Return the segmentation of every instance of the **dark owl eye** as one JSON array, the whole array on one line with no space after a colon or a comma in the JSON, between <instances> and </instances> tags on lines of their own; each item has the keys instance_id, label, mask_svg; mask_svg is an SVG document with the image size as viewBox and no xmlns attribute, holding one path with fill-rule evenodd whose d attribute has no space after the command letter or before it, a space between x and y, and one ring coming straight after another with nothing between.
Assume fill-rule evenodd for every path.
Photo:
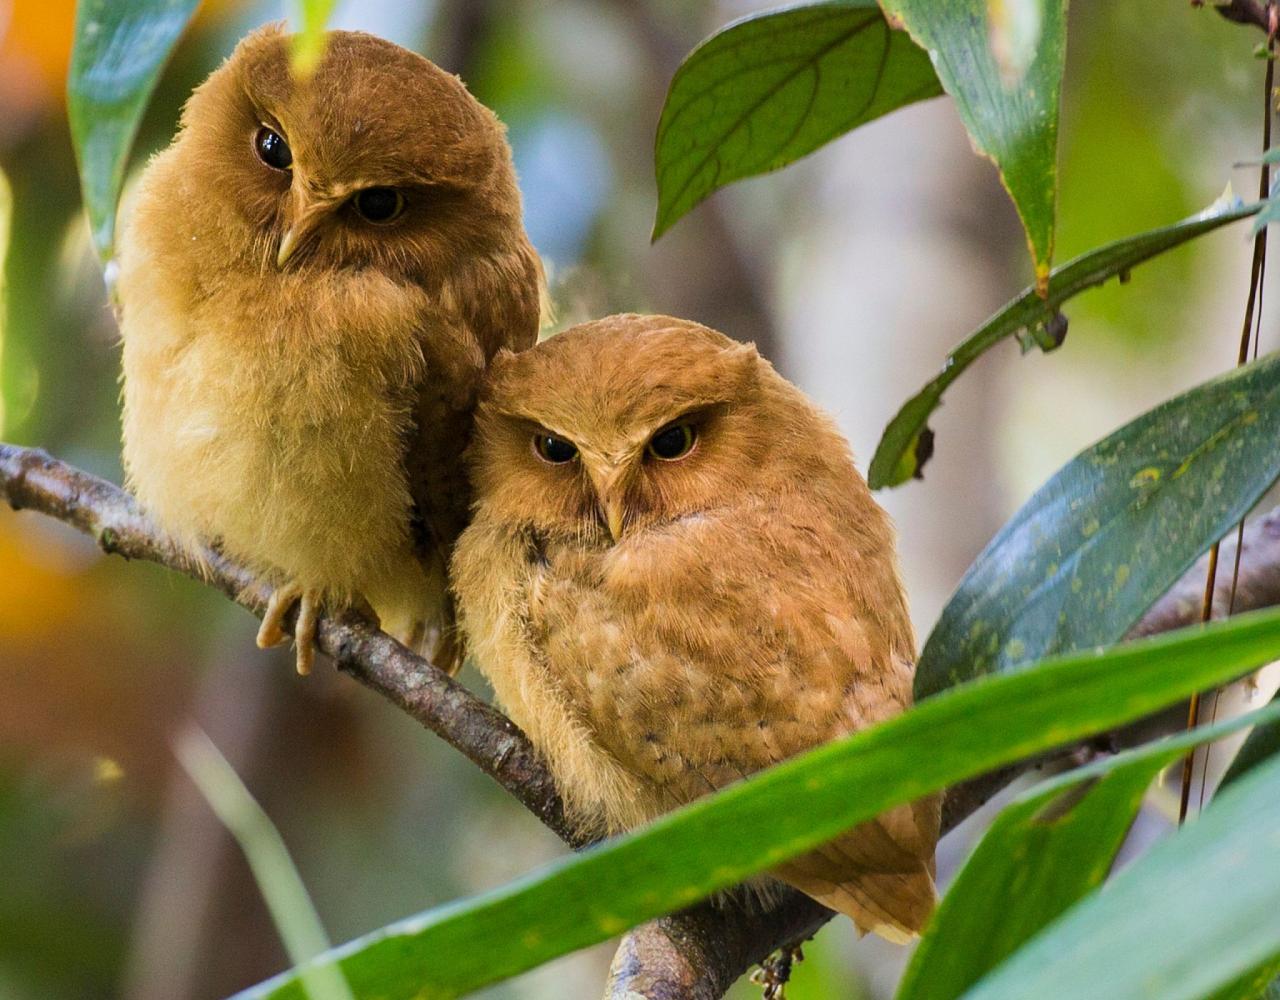
<instances>
[{"instance_id":1,"label":"dark owl eye","mask_svg":"<svg viewBox=\"0 0 1280 1000\"><path fill-rule=\"evenodd\" d=\"M683 457L691 451L696 440L695 428L689 423L677 423L661 429L649 440L648 452L660 460L673 461Z\"/></svg>"},{"instance_id":2,"label":"dark owl eye","mask_svg":"<svg viewBox=\"0 0 1280 1000\"><path fill-rule=\"evenodd\" d=\"M257 132L254 142L256 152L260 159L268 166L278 170L287 170L291 168L292 162L292 153L287 143L281 135L267 126L263 126Z\"/></svg>"},{"instance_id":3,"label":"dark owl eye","mask_svg":"<svg viewBox=\"0 0 1280 1000\"><path fill-rule=\"evenodd\" d=\"M380 224L390 222L402 213L405 203L403 196L397 189L388 187L375 187L362 190L355 195L352 202L357 213L368 222Z\"/></svg>"},{"instance_id":4,"label":"dark owl eye","mask_svg":"<svg viewBox=\"0 0 1280 1000\"><path fill-rule=\"evenodd\" d=\"M571 442L554 435L541 433L534 436L533 443L536 454L545 461L554 464L563 464L574 460L578 454L578 449Z\"/></svg>"}]
</instances>

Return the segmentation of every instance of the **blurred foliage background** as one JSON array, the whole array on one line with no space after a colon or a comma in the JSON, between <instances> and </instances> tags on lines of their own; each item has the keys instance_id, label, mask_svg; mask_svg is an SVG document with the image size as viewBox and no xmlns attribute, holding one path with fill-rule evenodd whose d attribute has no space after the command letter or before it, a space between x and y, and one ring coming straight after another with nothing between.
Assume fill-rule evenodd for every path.
<instances>
[{"instance_id":1,"label":"blurred foliage background","mask_svg":"<svg viewBox=\"0 0 1280 1000\"><path fill-rule=\"evenodd\" d=\"M222 997L288 965L243 858L175 764L170 742L188 719L200 720L281 828L332 938L340 942L405 914L503 882L558 854L558 842L486 779L398 711L328 669L300 680L286 655L256 651L251 619L216 595L160 569L109 559L61 524L0 509L0 997L173 999ZM861 129L791 169L720 192L651 247L653 133L666 86L681 57L712 29L763 4L698 0L466 0L408 3L340 2L332 25L370 30L416 49L456 73L507 122L525 195L529 234L548 262L561 325L623 309L679 313L754 342L838 418L863 463L900 403L933 373L946 348L1031 280L1021 230L990 165L974 157L947 99L930 100ZM1067 345L1049 358L1002 349L957 384L934 423L940 449L926 480L880 497L899 523L907 584L922 633L978 549L1034 487L1075 451L1123 421L1233 362L1250 255L1243 227L1230 228L1143 266L1124 288L1113 284L1070 304ZM80 205L63 100L74 0L0 0L0 439L37 445L119 482L116 334ZM1261 63L1252 57L1253 34L1166 0L1072 5L1061 141L1059 261L1105 241L1174 220L1209 203L1257 147ZM252 26L286 15L279 3L208 0L165 75L143 126L139 157L169 140L183 98ZM792 1000L888 996L902 960L892 947L854 940L844 921L825 928L797 973ZM486 992L493 999L596 996L611 952L602 946ZM943 848L944 872L963 851L963 831ZM1251 192L1254 176L1237 172L1236 189Z\"/></svg>"}]
</instances>

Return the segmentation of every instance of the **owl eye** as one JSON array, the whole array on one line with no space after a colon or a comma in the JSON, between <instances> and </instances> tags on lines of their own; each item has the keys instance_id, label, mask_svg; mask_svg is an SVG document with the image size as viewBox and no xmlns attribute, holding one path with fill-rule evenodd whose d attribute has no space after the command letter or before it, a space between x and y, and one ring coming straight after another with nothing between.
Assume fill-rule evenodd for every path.
<instances>
[{"instance_id":1,"label":"owl eye","mask_svg":"<svg viewBox=\"0 0 1280 1000\"><path fill-rule=\"evenodd\" d=\"M672 461L682 458L692 450L697 438L695 428L690 423L676 423L661 429L649 440L648 453L663 461Z\"/></svg>"},{"instance_id":2,"label":"owl eye","mask_svg":"<svg viewBox=\"0 0 1280 1000\"><path fill-rule=\"evenodd\" d=\"M289 170L292 165L292 153L287 143L281 135L267 126L262 126L258 131L255 137L254 144L257 154L263 163L274 169L281 170Z\"/></svg>"},{"instance_id":3,"label":"owl eye","mask_svg":"<svg viewBox=\"0 0 1280 1000\"><path fill-rule=\"evenodd\" d=\"M353 198L352 203L357 213L368 222L379 224L388 223L400 215L405 205L404 197L398 189L387 187L373 187L358 192Z\"/></svg>"},{"instance_id":4,"label":"owl eye","mask_svg":"<svg viewBox=\"0 0 1280 1000\"><path fill-rule=\"evenodd\" d=\"M539 457L552 464L565 464L575 459L578 455L578 449L571 442L552 434L541 433L534 436L533 441L534 450Z\"/></svg>"}]
</instances>

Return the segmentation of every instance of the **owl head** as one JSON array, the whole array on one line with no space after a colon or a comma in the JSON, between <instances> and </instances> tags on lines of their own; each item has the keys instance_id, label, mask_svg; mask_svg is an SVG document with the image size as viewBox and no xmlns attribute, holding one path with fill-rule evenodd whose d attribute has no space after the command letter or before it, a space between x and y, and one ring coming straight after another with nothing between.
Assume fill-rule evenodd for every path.
<instances>
[{"instance_id":1,"label":"owl head","mask_svg":"<svg viewBox=\"0 0 1280 1000\"><path fill-rule=\"evenodd\" d=\"M487 374L468 457L480 514L511 524L526 525L550 536L589 539L612 545L638 530L744 502L773 490L797 488L817 465L840 465L844 482L853 465L847 447L828 420L749 346L694 323L665 316L620 315L576 326L523 353L499 352Z\"/></svg>"},{"instance_id":2,"label":"owl head","mask_svg":"<svg viewBox=\"0 0 1280 1000\"><path fill-rule=\"evenodd\" d=\"M194 92L183 112L180 132L169 152L171 228L185 232L220 267L236 261L261 273L308 268L374 268L393 278L423 283L434 270L501 246L514 232L523 237L519 196L503 128L494 115L471 96L461 81L415 53L366 33L329 32L323 59L312 75L300 79L290 70L289 37L277 26L267 26L244 39L227 61ZM153 218L167 206L148 205Z\"/></svg>"}]
</instances>

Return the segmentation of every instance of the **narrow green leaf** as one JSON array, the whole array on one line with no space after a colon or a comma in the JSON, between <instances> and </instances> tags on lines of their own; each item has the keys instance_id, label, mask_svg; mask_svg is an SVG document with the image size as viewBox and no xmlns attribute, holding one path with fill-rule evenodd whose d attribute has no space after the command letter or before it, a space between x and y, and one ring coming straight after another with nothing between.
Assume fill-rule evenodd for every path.
<instances>
[{"instance_id":1,"label":"narrow green leaf","mask_svg":"<svg viewBox=\"0 0 1280 1000\"><path fill-rule=\"evenodd\" d=\"M68 82L68 115L79 167L83 197L95 246L104 261L112 256L115 215L127 161L141 118L164 65L199 4L195 0L79 0Z\"/></svg>"},{"instance_id":2,"label":"narrow green leaf","mask_svg":"<svg viewBox=\"0 0 1280 1000\"><path fill-rule=\"evenodd\" d=\"M191 728L180 737L174 749L179 761L219 819L241 846L291 960L300 964L329 948L328 938L279 832L239 778L231 765L201 729ZM310 1000L351 1000L351 993L339 970L331 965L306 970L301 976Z\"/></svg>"},{"instance_id":3,"label":"narrow green leaf","mask_svg":"<svg viewBox=\"0 0 1280 1000\"><path fill-rule=\"evenodd\" d=\"M1280 957L1271 957L1256 967L1205 998L1205 1000L1280 1000L1280 961Z\"/></svg>"},{"instance_id":4,"label":"narrow green leaf","mask_svg":"<svg viewBox=\"0 0 1280 1000\"><path fill-rule=\"evenodd\" d=\"M1213 741L1252 723L1280 719L1279 703L1254 714L1147 745L1040 784L1023 794L1000 813L960 872L929 925L900 984L897 996L902 1000L953 1000L1086 894L1102 884L1155 775L1201 743Z\"/></svg>"},{"instance_id":5,"label":"narrow green leaf","mask_svg":"<svg viewBox=\"0 0 1280 1000\"><path fill-rule=\"evenodd\" d=\"M1035 269L1037 287L1042 295L1048 287L1053 249L1057 182L1057 140L1060 88L1065 61L1066 31L1064 0L1037 0L1041 8L1038 47L1022 81L1016 86L1006 86L990 44L992 34L986 0L879 0L891 24L902 25L931 58L943 87L952 98L977 152L993 160L1022 220Z\"/></svg>"},{"instance_id":6,"label":"narrow green leaf","mask_svg":"<svg viewBox=\"0 0 1280 1000\"><path fill-rule=\"evenodd\" d=\"M941 402L944 392L982 354L1010 336L1050 324L1065 301L1115 276L1125 277L1133 267L1196 237L1259 212L1269 201L1243 205L1233 198L1170 226L1153 230L1100 247L1070 261L1053 272L1047 299L1041 299L1034 287L1025 289L1019 296L1007 304L947 356L938 375L904 405L885 430L868 470L868 482L873 489L899 485L914 477L918 478L931 451L932 434L927 432L926 421ZM922 450L921 441L931 444Z\"/></svg>"},{"instance_id":7,"label":"narrow green leaf","mask_svg":"<svg viewBox=\"0 0 1280 1000\"><path fill-rule=\"evenodd\" d=\"M1275 863L1280 844L1280 757L1259 766L1220 794L1210 809L1112 878L1104 891L1081 901L963 996L968 1000L1024 1000L1028 997L1051 997L1055 1000L1202 1000L1280 953L1280 864Z\"/></svg>"},{"instance_id":8,"label":"narrow green leaf","mask_svg":"<svg viewBox=\"0 0 1280 1000\"><path fill-rule=\"evenodd\" d=\"M787 8L747 17L711 36L689 55L673 77L658 126L655 148L658 206L653 235L654 240L709 194L734 180L774 170L807 155L834 138L895 109L942 92L928 59L903 33L891 31L874 0L843 0Z\"/></svg>"},{"instance_id":9,"label":"narrow green leaf","mask_svg":"<svg viewBox=\"0 0 1280 1000\"><path fill-rule=\"evenodd\" d=\"M976 675L1002 671L1033 660L1118 641L1149 606L1206 550L1246 514L1280 474L1280 355L1272 355L1211 380L1151 410L1078 455L1055 474L1000 531L969 568L926 642L917 667L916 694L921 699Z\"/></svg>"},{"instance_id":10,"label":"narrow green leaf","mask_svg":"<svg viewBox=\"0 0 1280 1000\"><path fill-rule=\"evenodd\" d=\"M908 802L964 779L1136 718L1241 673L1280 654L1280 613L1262 613L1123 646L1103 653L1085 653L961 686L879 726L809 752L674 813L633 834L606 843L493 892L404 920L329 953L328 961L339 963L357 998L448 998L502 979L683 906L811 848L897 804ZM302 998L297 969L241 994L241 1000Z\"/></svg>"}]
</instances>

